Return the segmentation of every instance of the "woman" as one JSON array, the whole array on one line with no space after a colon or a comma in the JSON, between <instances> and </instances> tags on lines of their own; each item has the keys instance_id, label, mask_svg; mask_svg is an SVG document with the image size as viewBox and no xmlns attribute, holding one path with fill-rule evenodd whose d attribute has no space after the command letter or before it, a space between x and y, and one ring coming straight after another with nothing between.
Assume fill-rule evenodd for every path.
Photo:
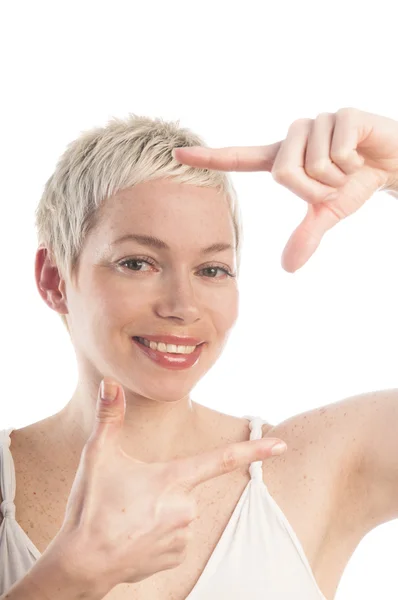
<instances>
[{"instance_id":1,"label":"woman","mask_svg":"<svg viewBox=\"0 0 398 600\"><path fill-rule=\"evenodd\" d=\"M201 139L171 124L140 118L111 122L108 126L85 134L69 146L48 183L37 212L40 245L36 257L36 282L43 300L65 319L78 360L79 380L73 397L59 413L23 429L3 431L3 465L7 464L10 481L11 449L16 471L16 503L8 492L1 532L3 549L9 537L26 562L6 598L125 598L244 598L333 598L347 561L366 532L398 514L394 499L398 482L394 457L396 391L354 398L296 416L274 427L259 418L239 418L216 412L191 401L188 393L219 357L237 317L238 294L237 281L241 236L239 214L233 189L226 175L217 170L266 170L309 203L307 216L288 242L283 259L284 268L293 272L311 256L325 231L358 208L378 189L398 189L398 122L350 108L335 114L321 114L314 120L298 120L290 127L286 140L268 147L213 150L171 150L180 146L204 145ZM97 390L104 375L106 384L119 382L113 404L97 401ZM153 344L165 335L181 336L189 348ZM285 456L271 458L270 447L280 439L288 444ZM10 573L2 553L3 573ZM325 201L335 191L337 199Z\"/></svg>"}]
</instances>

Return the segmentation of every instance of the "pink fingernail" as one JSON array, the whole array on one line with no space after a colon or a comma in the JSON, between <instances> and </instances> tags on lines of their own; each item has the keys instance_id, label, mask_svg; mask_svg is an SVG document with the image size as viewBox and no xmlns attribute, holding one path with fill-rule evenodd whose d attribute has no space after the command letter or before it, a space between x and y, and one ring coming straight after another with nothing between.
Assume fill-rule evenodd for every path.
<instances>
[{"instance_id":1,"label":"pink fingernail","mask_svg":"<svg viewBox=\"0 0 398 600\"><path fill-rule=\"evenodd\" d=\"M286 444L282 442L278 442L272 447L271 452L272 455L277 455L281 454L287 449L287 445Z\"/></svg>"}]
</instances>

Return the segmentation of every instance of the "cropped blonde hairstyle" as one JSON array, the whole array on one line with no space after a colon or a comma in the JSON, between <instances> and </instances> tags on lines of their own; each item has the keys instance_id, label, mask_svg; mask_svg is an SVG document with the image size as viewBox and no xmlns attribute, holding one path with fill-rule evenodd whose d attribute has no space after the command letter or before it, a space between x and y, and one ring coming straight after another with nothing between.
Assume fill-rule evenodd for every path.
<instances>
[{"instance_id":1,"label":"cropped blonde hairstyle","mask_svg":"<svg viewBox=\"0 0 398 600\"><path fill-rule=\"evenodd\" d=\"M112 117L105 126L91 129L82 133L79 137L69 144L57 163L55 170L45 185L43 193L35 212L38 245L47 247L50 258L56 265L62 277L68 276L72 281L77 271L80 254L88 234L96 225L100 217L100 208L107 199L124 189L150 180L168 177L178 182L199 186L216 188L228 201L234 226L237 262L237 267L239 271L243 235L241 214L236 193L229 175L223 172L181 165L172 155L172 149L176 147L199 145L206 146L203 140L189 129L179 127L179 121L169 122L159 118L151 118L130 113L126 119ZM65 315L60 315L64 324L69 331Z\"/></svg>"}]
</instances>

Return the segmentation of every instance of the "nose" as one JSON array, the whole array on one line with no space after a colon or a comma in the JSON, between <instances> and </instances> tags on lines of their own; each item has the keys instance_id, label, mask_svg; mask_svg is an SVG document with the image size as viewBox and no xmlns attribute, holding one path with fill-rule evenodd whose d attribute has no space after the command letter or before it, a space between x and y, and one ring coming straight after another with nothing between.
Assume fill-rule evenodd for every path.
<instances>
[{"instance_id":1,"label":"nose","mask_svg":"<svg viewBox=\"0 0 398 600\"><path fill-rule=\"evenodd\" d=\"M194 283L186 273L176 274L175 273L162 282L162 289L156 305L156 313L163 318L175 318L188 323L194 322L200 318L202 313L202 309L194 287Z\"/></svg>"}]
</instances>

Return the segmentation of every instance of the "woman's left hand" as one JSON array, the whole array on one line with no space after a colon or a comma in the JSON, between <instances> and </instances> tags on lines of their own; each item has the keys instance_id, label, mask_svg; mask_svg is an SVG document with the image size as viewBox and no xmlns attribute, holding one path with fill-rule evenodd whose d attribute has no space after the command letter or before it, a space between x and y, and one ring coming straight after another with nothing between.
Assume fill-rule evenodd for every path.
<instances>
[{"instance_id":1,"label":"woman's left hand","mask_svg":"<svg viewBox=\"0 0 398 600\"><path fill-rule=\"evenodd\" d=\"M266 146L221 148L215 149L199 146L175 149L173 153L177 161L195 167L227 171L269 171L275 180L306 201L308 205L306 216L290 237L282 254L282 266L286 271L293 272L305 264L319 245L324 234L341 220L355 212L378 190L398 190L398 121L352 108L343 108L334 113L321 113L314 119L298 119L291 124L285 140Z\"/></svg>"}]
</instances>

